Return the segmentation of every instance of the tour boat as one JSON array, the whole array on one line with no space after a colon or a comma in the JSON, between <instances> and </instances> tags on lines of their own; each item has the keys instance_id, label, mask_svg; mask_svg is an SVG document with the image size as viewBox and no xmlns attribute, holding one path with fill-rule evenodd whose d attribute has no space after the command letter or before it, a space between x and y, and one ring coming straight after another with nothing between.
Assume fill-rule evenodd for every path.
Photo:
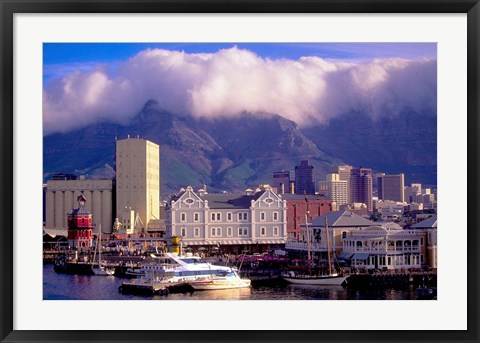
<instances>
[{"instance_id":1,"label":"tour boat","mask_svg":"<svg viewBox=\"0 0 480 343\"><path fill-rule=\"evenodd\" d=\"M136 282L124 282L125 286L142 285L150 285L153 287L159 287L183 284L189 284L200 279L204 280L209 277L223 276L233 271L230 267L214 265L206 261L201 258L190 253L183 255L179 255L176 253L166 253L158 255L152 253L150 259L144 261L140 271L145 273L134 281Z\"/></svg>"}]
</instances>

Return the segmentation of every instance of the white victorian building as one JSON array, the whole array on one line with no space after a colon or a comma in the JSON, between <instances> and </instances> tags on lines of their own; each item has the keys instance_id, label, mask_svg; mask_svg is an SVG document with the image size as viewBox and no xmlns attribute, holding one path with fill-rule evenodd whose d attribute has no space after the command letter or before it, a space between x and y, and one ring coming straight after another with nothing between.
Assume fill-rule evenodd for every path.
<instances>
[{"instance_id":1,"label":"white victorian building","mask_svg":"<svg viewBox=\"0 0 480 343\"><path fill-rule=\"evenodd\" d=\"M430 259L427 250L427 234L423 228L427 225L420 225L411 229L404 229L397 224L389 222L385 223L376 223L348 211L332 211L313 219L308 225L302 225L303 230L309 230L310 242L286 242L286 250L305 252L308 248L315 259L318 254L323 261L325 259L328 246L336 259L349 262L352 266L368 269L401 269L420 268L428 263ZM326 227L328 228L328 245Z\"/></svg>"},{"instance_id":2,"label":"white victorian building","mask_svg":"<svg viewBox=\"0 0 480 343\"><path fill-rule=\"evenodd\" d=\"M229 253L240 253L244 251L253 252L264 252L271 249L283 247L287 236L287 225L286 216L287 206L285 201L269 188L255 191L249 191L244 194L215 193L210 194L203 190L196 192L189 186L168 202L166 209L166 237L168 242L173 237L180 237L181 243L184 248L189 247L196 251L208 250Z\"/></svg>"}]
</instances>

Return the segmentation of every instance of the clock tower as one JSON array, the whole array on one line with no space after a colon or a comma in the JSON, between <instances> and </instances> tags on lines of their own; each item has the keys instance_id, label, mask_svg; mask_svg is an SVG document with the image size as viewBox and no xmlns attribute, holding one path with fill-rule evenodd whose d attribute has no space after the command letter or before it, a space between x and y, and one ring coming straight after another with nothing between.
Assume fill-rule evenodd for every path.
<instances>
[{"instance_id":1,"label":"clock tower","mask_svg":"<svg viewBox=\"0 0 480 343\"><path fill-rule=\"evenodd\" d=\"M87 248L92 246L92 240L93 236L92 233L93 225L92 218L92 214L87 211L85 206L86 198L82 195L78 195L77 200L79 207L76 209L72 209L72 211L67 214L68 230L68 238L69 246L75 248Z\"/></svg>"}]
</instances>

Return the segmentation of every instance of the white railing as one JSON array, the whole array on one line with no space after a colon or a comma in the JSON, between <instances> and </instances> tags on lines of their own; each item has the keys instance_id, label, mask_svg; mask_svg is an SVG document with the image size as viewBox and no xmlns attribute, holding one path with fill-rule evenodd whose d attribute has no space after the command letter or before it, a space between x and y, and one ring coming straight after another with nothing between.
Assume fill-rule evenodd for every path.
<instances>
[{"instance_id":1,"label":"white railing","mask_svg":"<svg viewBox=\"0 0 480 343\"><path fill-rule=\"evenodd\" d=\"M298 250L302 250L306 251L308 250L308 246L306 242L287 241L285 245L286 250L287 249ZM310 250L313 251L325 251L327 250L326 245L317 243L311 243L310 246Z\"/></svg>"},{"instance_id":2,"label":"white railing","mask_svg":"<svg viewBox=\"0 0 480 343\"><path fill-rule=\"evenodd\" d=\"M419 247L411 247L395 248L397 249L391 248L385 249L385 247L347 247L343 250L347 251L356 252L421 252L421 248Z\"/></svg>"}]
</instances>

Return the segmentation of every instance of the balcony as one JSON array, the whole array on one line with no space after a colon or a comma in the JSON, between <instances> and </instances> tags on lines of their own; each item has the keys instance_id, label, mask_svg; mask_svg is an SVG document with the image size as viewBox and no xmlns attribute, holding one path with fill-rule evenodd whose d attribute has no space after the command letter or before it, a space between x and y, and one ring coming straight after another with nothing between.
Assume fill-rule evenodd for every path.
<instances>
[{"instance_id":1,"label":"balcony","mask_svg":"<svg viewBox=\"0 0 480 343\"><path fill-rule=\"evenodd\" d=\"M307 251L308 249L307 243L305 242L287 241L284 248L294 250ZM314 251L318 252L323 251L327 251L326 245L325 244L315 243L311 243L310 246L310 251Z\"/></svg>"}]
</instances>

